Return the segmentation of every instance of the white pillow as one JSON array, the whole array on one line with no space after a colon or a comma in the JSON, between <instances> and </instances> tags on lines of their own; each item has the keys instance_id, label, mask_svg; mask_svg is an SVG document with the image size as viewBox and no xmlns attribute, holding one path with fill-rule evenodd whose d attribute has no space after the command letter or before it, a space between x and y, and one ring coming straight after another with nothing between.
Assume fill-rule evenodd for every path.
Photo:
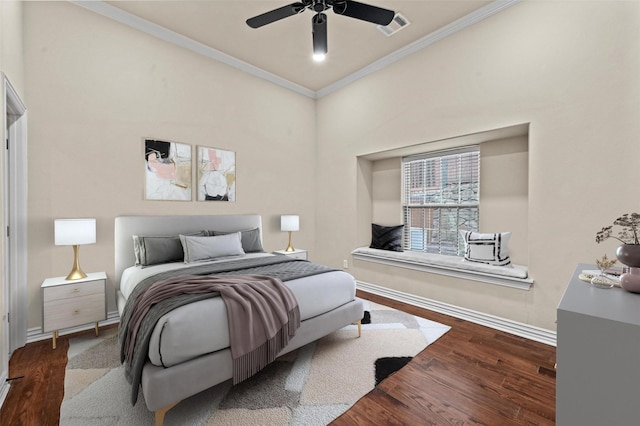
<instances>
[{"instance_id":1,"label":"white pillow","mask_svg":"<svg viewBox=\"0 0 640 426\"><path fill-rule=\"evenodd\" d=\"M217 236L190 236L180 235L180 239L183 247L184 255L184 262L189 263L204 260L208 260L223 257L244 255L245 253L242 248L241 241L241 232Z\"/></svg>"},{"instance_id":2,"label":"white pillow","mask_svg":"<svg viewBox=\"0 0 640 426\"><path fill-rule=\"evenodd\" d=\"M468 231L460 231L465 244L465 250L464 259L468 261L483 263L496 266L511 266L508 248L508 244L511 236L511 232L507 232L488 234L484 234Z\"/></svg>"}]
</instances>

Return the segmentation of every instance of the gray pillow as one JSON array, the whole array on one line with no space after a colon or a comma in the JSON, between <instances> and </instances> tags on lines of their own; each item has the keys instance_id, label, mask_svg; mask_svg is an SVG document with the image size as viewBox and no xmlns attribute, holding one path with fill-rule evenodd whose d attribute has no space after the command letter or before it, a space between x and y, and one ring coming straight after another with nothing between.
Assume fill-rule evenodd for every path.
<instances>
[{"instance_id":1,"label":"gray pillow","mask_svg":"<svg viewBox=\"0 0 640 426\"><path fill-rule=\"evenodd\" d=\"M180 235L180 240L182 244L185 263L189 263L204 260L209 260L222 257L245 255L245 253L242 248L240 232L218 236L190 236Z\"/></svg>"},{"instance_id":2,"label":"gray pillow","mask_svg":"<svg viewBox=\"0 0 640 426\"><path fill-rule=\"evenodd\" d=\"M245 253L260 252L264 252L261 241L260 236L260 232L259 228L253 228L253 229L238 231L208 231L208 235L212 236L225 235L230 233L241 232L241 241L242 247Z\"/></svg>"},{"instance_id":3,"label":"gray pillow","mask_svg":"<svg viewBox=\"0 0 640 426\"><path fill-rule=\"evenodd\" d=\"M182 244L178 235L172 236L145 236L133 235L134 247L134 251L136 259L136 265L147 266L158 264L182 261L184 256ZM206 235L205 231L199 232L188 235Z\"/></svg>"}]
</instances>

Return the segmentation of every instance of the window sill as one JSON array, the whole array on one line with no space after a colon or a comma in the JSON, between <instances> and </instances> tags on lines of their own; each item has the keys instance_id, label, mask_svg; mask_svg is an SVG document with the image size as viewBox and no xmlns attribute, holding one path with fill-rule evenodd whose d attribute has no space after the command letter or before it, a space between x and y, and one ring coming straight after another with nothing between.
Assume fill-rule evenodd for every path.
<instances>
[{"instance_id":1,"label":"window sill","mask_svg":"<svg viewBox=\"0 0 640 426\"><path fill-rule=\"evenodd\" d=\"M483 282L525 290L530 290L534 281L528 277L528 272L526 266L515 265L511 268L507 267L495 266L465 262L462 258L443 255L408 252L395 252L362 247L352 251L353 259L409 269Z\"/></svg>"}]
</instances>

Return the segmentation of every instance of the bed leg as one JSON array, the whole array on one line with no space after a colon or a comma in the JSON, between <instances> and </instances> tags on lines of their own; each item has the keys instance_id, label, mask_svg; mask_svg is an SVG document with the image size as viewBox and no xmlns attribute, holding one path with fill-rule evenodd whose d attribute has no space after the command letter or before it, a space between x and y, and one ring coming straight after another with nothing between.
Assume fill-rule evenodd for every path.
<instances>
[{"instance_id":1,"label":"bed leg","mask_svg":"<svg viewBox=\"0 0 640 426\"><path fill-rule=\"evenodd\" d=\"M165 414L172 408L176 406L178 402L171 404L156 411L155 412L155 426L162 426L164 421Z\"/></svg>"},{"instance_id":2,"label":"bed leg","mask_svg":"<svg viewBox=\"0 0 640 426\"><path fill-rule=\"evenodd\" d=\"M362 326L361 321L360 319L356 324L357 324L358 332L358 338L361 337L361 330Z\"/></svg>"}]
</instances>

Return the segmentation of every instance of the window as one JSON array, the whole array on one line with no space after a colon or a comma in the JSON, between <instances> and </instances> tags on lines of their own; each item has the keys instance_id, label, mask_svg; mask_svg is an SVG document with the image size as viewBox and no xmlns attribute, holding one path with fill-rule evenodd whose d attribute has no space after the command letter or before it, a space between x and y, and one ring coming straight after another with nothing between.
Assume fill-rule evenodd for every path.
<instances>
[{"instance_id":1,"label":"window","mask_svg":"<svg viewBox=\"0 0 640 426\"><path fill-rule=\"evenodd\" d=\"M464 251L464 243L460 236L459 230L478 231L479 209L479 174L480 158L478 145L464 148L411 156L403 158L402 176L403 182L404 250L461 256Z\"/></svg>"}]
</instances>

